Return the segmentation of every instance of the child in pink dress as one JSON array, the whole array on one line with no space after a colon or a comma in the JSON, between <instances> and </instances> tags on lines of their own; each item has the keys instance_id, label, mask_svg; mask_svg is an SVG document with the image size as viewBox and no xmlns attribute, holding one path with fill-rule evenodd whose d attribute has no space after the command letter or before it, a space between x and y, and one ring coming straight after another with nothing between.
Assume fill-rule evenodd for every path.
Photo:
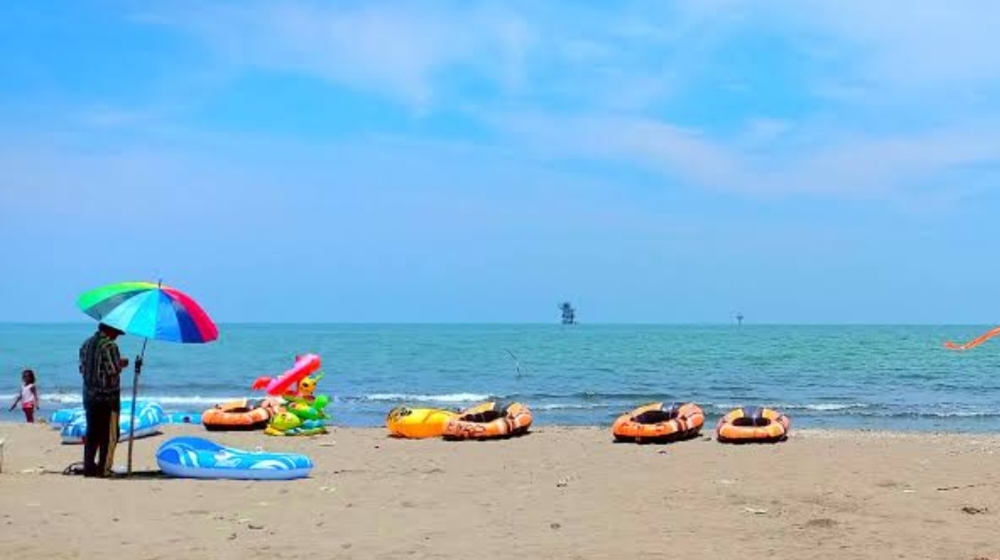
<instances>
[{"instance_id":1,"label":"child in pink dress","mask_svg":"<svg viewBox=\"0 0 1000 560\"><path fill-rule=\"evenodd\" d=\"M22 385L20 393L15 399L10 408L11 412L20 402L27 423L34 423L34 413L39 407L39 402L37 390L35 385L36 381L34 372L30 369L27 369L22 372Z\"/></svg>"}]
</instances>

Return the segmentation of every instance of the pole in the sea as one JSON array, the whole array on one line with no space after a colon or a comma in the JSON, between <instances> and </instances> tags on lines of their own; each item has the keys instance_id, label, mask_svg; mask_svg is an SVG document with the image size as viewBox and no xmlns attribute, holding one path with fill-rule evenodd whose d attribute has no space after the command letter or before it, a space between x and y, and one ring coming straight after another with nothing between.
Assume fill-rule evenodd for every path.
<instances>
[{"instance_id":1,"label":"pole in the sea","mask_svg":"<svg viewBox=\"0 0 1000 560\"><path fill-rule=\"evenodd\" d=\"M522 377L520 362L519 358L512 352L508 349L505 348L505 350L515 362L515 368L516 378L519 379Z\"/></svg>"},{"instance_id":2,"label":"pole in the sea","mask_svg":"<svg viewBox=\"0 0 1000 560\"><path fill-rule=\"evenodd\" d=\"M738 326L742 326L743 321L744 319L744 315L740 312L738 311L735 316Z\"/></svg>"},{"instance_id":3,"label":"pole in the sea","mask_svg":"<svg viewBox=\"0 0 1000 560\"><path fill-rule=\"evenodd\" d=\"M559 307L561 311L562 315L562 324L567 325L575 324L575 310L570 302L563 302Z\"/></svg>"}]
</instances>

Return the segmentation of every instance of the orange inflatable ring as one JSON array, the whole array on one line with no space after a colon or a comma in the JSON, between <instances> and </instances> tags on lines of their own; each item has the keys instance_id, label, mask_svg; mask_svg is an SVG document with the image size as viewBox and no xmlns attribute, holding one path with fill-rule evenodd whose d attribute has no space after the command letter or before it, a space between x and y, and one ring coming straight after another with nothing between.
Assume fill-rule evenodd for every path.
<instances>
[{"instance_id":1,"label":"orange inflatable ring","mask_svg":"<svg viewBox=\"0 0 1000 560\"><path fill-rule=\"evenodd\" d=\"M619 417L612 426L612 433L617 441L651 442L662 443L689 438L698 434L704 423L704 414L700 407L692 403L681 403L667 404L659 402L642 406Z\"/></svg>"},{"instance_id":2,"label":"orange inflatable ring","mask_svg":"<svg viewBox=\"0 0 1000 560\"><path fill-rule=\"evenodd\" d=\"M786 440L791 424L790 418L773 409L758 407L744 407L730 412L720 419L716 427L717 441L724 443L774 442Z\"/></svg>"},{"instance_id":3,"label":"orange inflatable ring","mask_svg":"<svg viewBox=\"0 0 1000 560\"><path fill-rule=\"evenodd\" d=\"M444 428L443 435L445 439L455 440L474 439L478 440L503 438L521 435L527 432L532 422L532 414L528 407L519 403L512 403L506 404L490 401L463 410L457 417L448 420Z\"/></svg>"},{"instance_id":4,"label":"orange inflatable ring","mask_svg":"<svg viewBox=\"0 0 1000 560\"><path fill-rule=\"evenodd\" d=\"M202 413L202 422L206 429L212 431L245 431L263 429L267 426L274 412L272 404L264 399L241 399L221 404Z\"/></svg>"}]
</instances>

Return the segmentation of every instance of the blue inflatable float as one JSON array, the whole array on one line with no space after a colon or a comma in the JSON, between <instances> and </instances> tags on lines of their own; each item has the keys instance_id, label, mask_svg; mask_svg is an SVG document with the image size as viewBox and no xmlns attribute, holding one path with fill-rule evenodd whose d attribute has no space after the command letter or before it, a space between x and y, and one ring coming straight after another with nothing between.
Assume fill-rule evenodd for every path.
<instances>
[{"instance_id":1,"label":"blue inflatable float","mask_svg":"<svg viewBox=\"0 0 1000 560\"><path fill-rule=\"evenodd\" d=\"M164 419L164 412L161 406L157 403L137 401L136 406L136 416L134 434L136 439L159 433ZM60 434L63 443L72 444L82 444L86 435L87 427L86 415L81 412L78 416L62 427ZM119 441L127 441L130 434L130 422L131 402L122 402L122 412L119 417Z\"/></svg>"},{"instance_id":2,"label":"blue inflatable float","mask_svg":"<svg viewBox=\"0 0 1000 560\"><path fill-rule=\"evenodd\" d=\"M83 407L68 408L58 409L51 414L49 421L50 426L56 429L60 429L64 426L84 417L85 411ZM129 414L131 410L131 399L121 401L121 406L120 413ZM142 408L151 404L149 401L137 400L137 411Z\"/></svg>"},{"instance_id":3,"label":"blue inflatable float","mask_svg":"<svg viewBox=\"0 0 1000 560\"><path fill-rule=\"evenodd\" d=\"M65 425L71 423L79 417L82 417L85 413L83 408L67 408L65 409L59 409L52 413L50 417L50 424L53 428L60 429Z\"/></svg>"},{"instance_id":4,"label":"blue inflatable float","mask_svg":"<svg viewBox=\"0 0 1000 560\"><path fill-rule=\"evenodd\" d=\"M156 454L157 463L162 472L168 476L184 478L257 480L287 480L307 477L313 468L313 463L309 457L299 454L241 450L224 446L202 438L185 436L170 439L161 445Z\"/></svg>"}]
</instances>

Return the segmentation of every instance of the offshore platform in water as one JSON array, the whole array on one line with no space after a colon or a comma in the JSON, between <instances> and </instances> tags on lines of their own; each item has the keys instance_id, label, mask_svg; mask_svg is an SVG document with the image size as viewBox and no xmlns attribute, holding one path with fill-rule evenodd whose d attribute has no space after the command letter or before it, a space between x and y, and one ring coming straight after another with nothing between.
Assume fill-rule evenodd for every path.
<instances>
[{"instance_id":1,"label":"offshore platform in water","mask_svg":"<svg viewBox=\"0 0 1000 560\"><path fill-rule=\"evenodd\" d=\"M565 325L569 325L576 324L576 312L570 302L564 302L558 307L561 311L561 322Z\"/></svg>"}]
</instances>

